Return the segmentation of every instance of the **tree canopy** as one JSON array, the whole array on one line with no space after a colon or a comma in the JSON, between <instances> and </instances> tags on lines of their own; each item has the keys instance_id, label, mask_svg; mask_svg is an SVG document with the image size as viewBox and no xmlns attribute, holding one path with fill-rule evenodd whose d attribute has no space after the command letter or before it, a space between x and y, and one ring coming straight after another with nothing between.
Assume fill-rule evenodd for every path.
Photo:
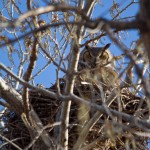
<instances>
[{"instance_id":1,"label":"tree canopy","mask_svg":"<svg viewBox=\"0 0 150 150\"><path fill-rule=\"evenodd\" d=\"M150 110L150 82L149 75L150 45L150 0L129 0L125 1L117 0L104 1L98 0L65 0L28 0L24 1L16 0L2 0L0 6L0 104L1 108L0 119L0 143L1 141L0 149L23 150L31 149L35 150L46 149L51 149L66 150L71 149L76 150L81 149L85 150L90 149L122 149L144 149L148 149L149 134L150 130L149 116ZM110 50L113 56L111 61L118 75L119 84L117 88L113 87L108 91L103 90L100 85L92 81L83 82L81 76L86 70L79 70L80 58L81 53L87 46L96 47L102 47L111 42ZM82 95L85 91L95 95L92 100L88 100ZM90 117L86 120L79 120L85 116L87 111ZM94 68L87 68L91 70Z\"/></svg>"}]
</instances>

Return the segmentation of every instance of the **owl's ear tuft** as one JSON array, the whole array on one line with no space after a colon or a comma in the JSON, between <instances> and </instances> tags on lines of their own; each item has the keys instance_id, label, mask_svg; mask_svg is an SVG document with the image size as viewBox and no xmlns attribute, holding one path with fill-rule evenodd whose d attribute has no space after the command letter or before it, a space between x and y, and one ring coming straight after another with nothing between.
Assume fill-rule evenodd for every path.
<instances>
[{"instance_id":1,"label":"owl's ear tuft","mask_svg":"<svg viewBox=\"0 0 150 150\"><path fill-rule=\"evenodd\" d=\"M111 43L109 43L104 46L104 50L106 50L110 47Z\"/></svg>"}]
</instances>

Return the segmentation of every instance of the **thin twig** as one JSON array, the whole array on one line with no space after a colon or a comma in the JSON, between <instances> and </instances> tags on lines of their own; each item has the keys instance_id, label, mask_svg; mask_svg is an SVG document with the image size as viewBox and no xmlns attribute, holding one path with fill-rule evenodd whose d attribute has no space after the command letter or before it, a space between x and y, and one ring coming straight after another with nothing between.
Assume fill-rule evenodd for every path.
<instances>
[{"instance_id":1,"label":"thin twig","mask_svg":"<svg viewBox=\"0 0 150 150\"><path fill-rule=\"evenodd\" d=\"M0 137L5 140L9 143L11 144L19 150L24 150L21 148L13 142L9 140L9 139L5 137L0 133Z\"/></svg>"}]
</instances>

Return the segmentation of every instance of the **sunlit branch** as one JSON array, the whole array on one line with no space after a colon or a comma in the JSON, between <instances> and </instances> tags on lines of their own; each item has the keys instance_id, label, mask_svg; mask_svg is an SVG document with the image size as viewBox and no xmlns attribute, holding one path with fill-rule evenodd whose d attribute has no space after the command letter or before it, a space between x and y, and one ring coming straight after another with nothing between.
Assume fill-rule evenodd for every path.
<instances>
[{"instance_id":1,"label":"sunlit branch","mask_svg":"<svg viewBox=\"0 0 150 150\"><path fill-rule=\"evenodd\" d=\"M5 102L0 101L0 105L4 107L6 107L10 109L10 105L7 103L3 103Z\"/></svg>"},{"instance_id":2,"label":"sunlit branch","mask_svg":"<svg viewBox=\"0 0 150 150\"><path fill-rule=\"evenodd\" d=\"M83 25L90 30L87 30L92 33L95 33L101 30L102 30L102 28L104 24L108 24L111 28L119 30L136 29L142 28L140 29L142 29L144 24L139 22L140 21L130 21L130 22L128 21L124 22L108 21L104 19L100 18L101 19L92 20L94 21L84 22L74 22L76 21L70 22L63 22L55 23L48 25L43 26L37 29L35 29L32 31L30 31L25 34L18 37L18 39L21 39L31 34L31 33L35 33L45 30L50 27L56 27L68 24L73 25L78 25L83 26ZM2 44L0 44L0 47L7 46L5 45L13 43L17 41L16 37L15 39L9 39L9 41Z\"/></svg>"},{"instance_id":3,"label":"sunlit branch","mask_svg":"<svg viewBox=\"0 0 150 150\"><path fill-rule=\"evenodd\" d=\"M51 60L49 61L48 61L46 65L45 65L35 74L29 79L32 80L41 73L51 64Z\"/></svg>"},{"instance_id":4,"label":"sunlit branch","mask_svg":"<svg viewBox=\"0 0 150 150\"><path fill-rule=\"evenodd\" d=\"M0 68L2 69L10 75L15 79L21 83L23 85L29 88L38 91L36 92L40 92L44 94L53 98L56 98L56 94L54 92L46 90L46 89L41 88L31 85L30 83L23 80L19 78L17 77L19 76L17 76L3 65L4 64L0 63Z\"/></svg>"},{"instance_id":5,"label":"sunlit branch","mask_svg":"<svg viewBox=\"0 0 150 150\"><path fill-rule=\"evenodd\" d=\"M11 27L13 27L17 26L24 20L30 17L36 16L41 14L45 14L50 12L59 11L63 12L68 11L74 11L78 14L82 16L81 17L87 21L90 19L85 15L84 11L81 10L75 7L69 6L62 4L55 4L57 5L52 5L45 7L41 7L36 9L32 9L26 13L22 15L16 20L15 20L13 24L10 24Z\"/></svg>"}]
</instances>

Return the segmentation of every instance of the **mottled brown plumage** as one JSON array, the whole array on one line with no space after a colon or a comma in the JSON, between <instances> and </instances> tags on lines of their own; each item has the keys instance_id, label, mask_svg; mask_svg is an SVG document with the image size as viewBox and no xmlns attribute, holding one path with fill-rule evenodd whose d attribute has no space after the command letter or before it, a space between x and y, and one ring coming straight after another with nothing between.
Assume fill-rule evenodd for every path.
<instances>
[{"instance_id":1,"label":"mottled brown plumage","mask_svg":"<svg viewBox=\"0 0 150 150\"><path fill-rule=\"evenodd\" d=\"M78 89L80 97L81 97L86 100L96 103L101 103L102 101L102 95L104 96L115 88L117 89L119 85L118 73L115 71L113 62L113 58L109 50L108 49L110 45L111 44L108 44L103 47L94 47L86 46L85 49L81 52L80 56L78 70L79 68L79 75L76 82ZM82 127L88 121L90 117L95 111L91 110L91 108L86 106L83 104L79 104L78 117L79 123ZM82 128L79 128L79 134L81 129Z\"/></svg>"},{"instance_id":2,"label":"mottled brown plumage","mask_svg":"<svg viewBox=\"0 0 150 150\"><path fill-rule=\"evenodd\" d=\"M111 54L108 49L110 45L111 44L108 44L103 47L92 47L86 46L86 47L81 53L79 63L79 71L81 71L81 73L79 77L82 80L80 81L85 81L93 84L93 83L97 85L101 85L101 86L109 89L110 87L119 86L118 73L115 71L113 63L113 58Z\"/></svg>"}]
</instances>

